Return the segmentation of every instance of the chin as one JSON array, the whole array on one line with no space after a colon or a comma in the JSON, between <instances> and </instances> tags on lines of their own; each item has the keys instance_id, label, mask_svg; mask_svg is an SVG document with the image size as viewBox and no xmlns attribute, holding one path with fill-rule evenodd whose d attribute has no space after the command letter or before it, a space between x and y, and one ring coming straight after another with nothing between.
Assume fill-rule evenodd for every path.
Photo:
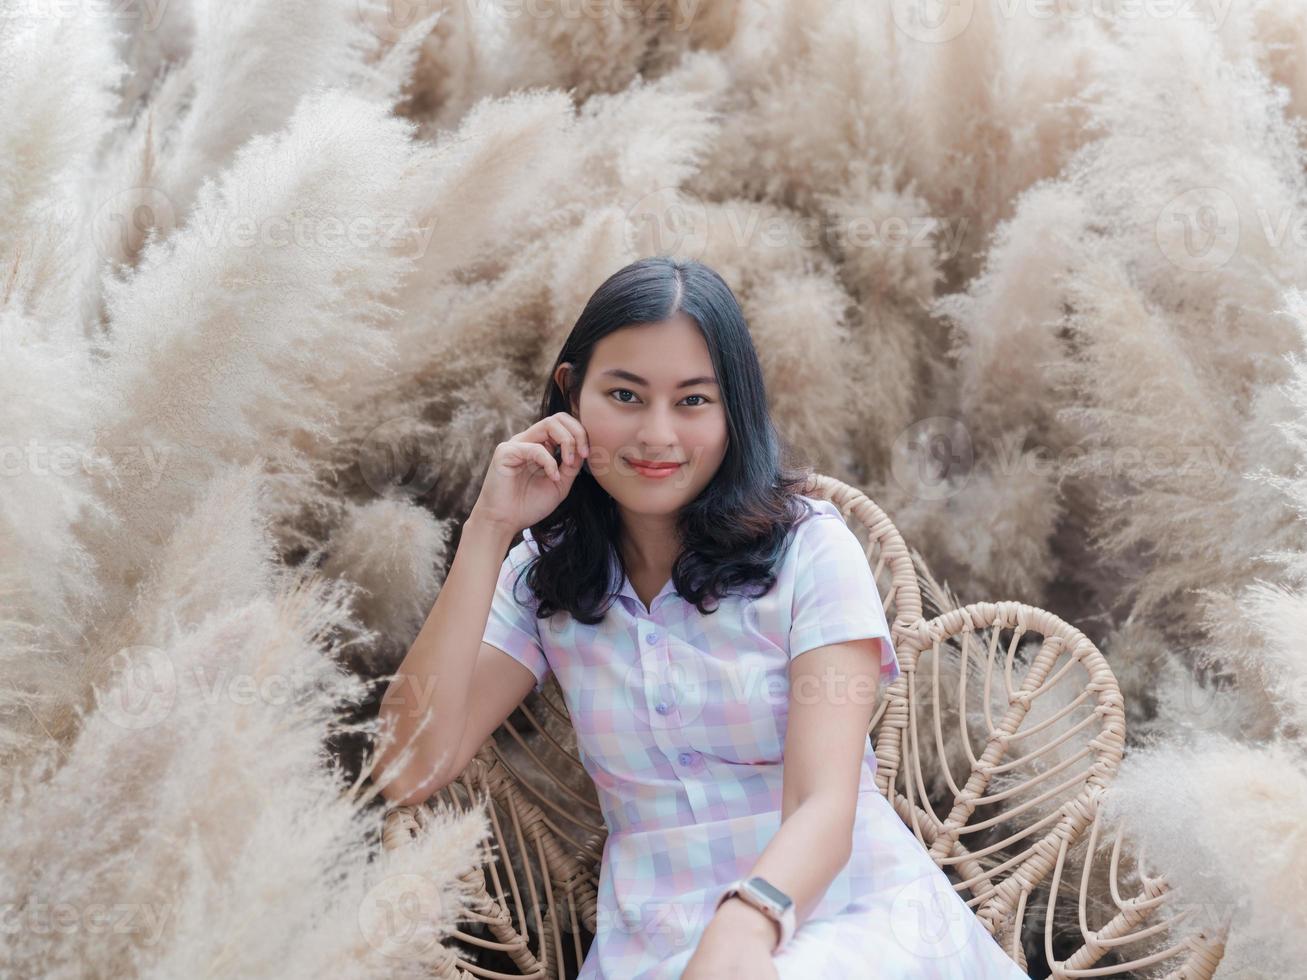
<instances>
[{"instance_id":1,"label":"chin","mask_svg":"<svg viewBox=\"0 0 1307 980\"><path fill-rule=\"evenodd\" d=\"M654 485L647 487L622 486L615 491L604 488L617 503L630 512L651 515L668 515L676 513L683 505L693 499L693 495L687 493L685 488Z\"/></svg>"},{"instance_id":2,"label":"chin","mask_svg":"<svg viewBox=\"0 0 1307 980\"><path fill-rule=\"evenodd\" d=\"M667 514L674 513L692 498L686 495L683 491L656 489L629 491L615 496L616 501L632 512L652 514Z\"/></svg>"}]
</instances>

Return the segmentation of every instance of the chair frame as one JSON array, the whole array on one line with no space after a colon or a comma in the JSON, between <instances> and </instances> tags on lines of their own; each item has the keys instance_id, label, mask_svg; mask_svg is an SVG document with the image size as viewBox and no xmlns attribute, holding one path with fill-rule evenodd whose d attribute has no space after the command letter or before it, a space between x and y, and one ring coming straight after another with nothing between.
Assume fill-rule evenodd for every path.
<instances>
[{"instance_id":1,"label":"chair frame","mask_svg":"<svg viewBox=\"0 0 1307 980\"><path fill-rule=\"evenodd\" d=\"M1086 888L1101 829L1099 801L1119 768L1125 747L1125 711L1120 688L1104 656L1085 635L1049 611L1018 602L972 603L925 620L914 560L897 529L880 507L855 486L812 472L803 493L833 502L863 543L884 603L902 674L884 693L870 725L877 759L876 784L939 867L960 879L953 885L1012 959L1028 972L1021 936L1032 897L1048 891L1044 905L1044 959L1057 980L1118 975L1180 955L1186 958L1168 977L1174 980L1208 980L1220 961L1226 933L1196 933L1169 947L1108 967L1094 965L1106 956L1176 926L1176 919L1148 927L1144 922L1167 895L1165 879L1142 874L1141 895L1122 899L1118 858L1124 834L1118 833L1113 850L1111 890L1120 912L1099 930L1087 928ZM454 807L486 805L495 841L475 875L482 879L463 917L489 935L455 929L453 954L438 976L551 980L573 976L583 958L580 930L596 931L598 877L606 831L593 787L567 737L571 722L553 677L542 692L528 696L518 710L536 732L525 738L510 716L455 781L431 798ZM962 781L953 779L942 724L942 668L958 667L963 703L972 648L987 631L983 700L986 732L981 752L974 751L968 727L971 709L956 714L961 734L951 745L963 749L969 770ZM1087 843L1079 900L1080 946L1065 960L1054 959L1053 917L1071 848ZM422 833L431 815L428 804L391 807L384 816L383 848L392 851ZM1037 699L1076 671L1086 674L1075 695L1050 715L1023 728ZM986 795L994 780L1060 750L1062 758L1027 780ZM975 820L977 808L992 807L1050 777L1055 784L999 815ZM1006 631L1012 636L1002 656L1002 713L992 712L999 637ZM1043 638L1018 679L1013 674L1017 651L1029 633ZM963 837L1001 826L1013 832L980 848L968 848ZM473 958L477 950L505 954L517 973L487 968ZM1019 743L1062 723L1066 731L1010 760ZM1045 810L1040 818L1023 825L1012 817ZM944 648L956 641L962 652L946 662ZM923 762L934 777L935 799L928 793ZM569 948L575 966L564 970L563 949ZM1007 851L1028 837L1035 838L1014 854ZM1074 724L1069 719L1076 709L1088 712ZM941 779L951 798L938 799ZM1058 779L1081 762L1085 768Z\"/></svg>"}]
</instances>

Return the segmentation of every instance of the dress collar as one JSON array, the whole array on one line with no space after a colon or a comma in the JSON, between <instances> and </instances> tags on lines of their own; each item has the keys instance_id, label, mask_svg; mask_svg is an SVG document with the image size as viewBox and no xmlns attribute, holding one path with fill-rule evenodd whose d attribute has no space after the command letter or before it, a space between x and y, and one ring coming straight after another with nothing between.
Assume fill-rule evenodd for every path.
<instances>
[{"instance_id":1,"label":"dress collar","mask_svg":"<svg viewBox=\"0 0 1307 980\"><path fill-rule=\"evenodd\" d=\"M640 609L651 615L654 606L658 606L665 595L676 594L673 579L669 579L653 599L650 607L646 608L623 571L615 549L610 547L608 569L608 596L626 597ZM529 527L523 530L524 540L528 542L535 540Z\"/></svg>"},{"instance_id":2,"label":"dress collar","mask_svg":"<svg viewBox=\"0 0 1307 980\"><path fill-rule=\"evenodd\" d=\"M623 572L615 550L610 550L609 561L609 583L610 595L627 598L639 608L649 615L665 596L676 593L673 579L669 578L651 602L650 606L646 609L643 602L636 593L628 577ZM616 591L612 591L614 582L618 583Z\"/></svg>"}]
</instances>

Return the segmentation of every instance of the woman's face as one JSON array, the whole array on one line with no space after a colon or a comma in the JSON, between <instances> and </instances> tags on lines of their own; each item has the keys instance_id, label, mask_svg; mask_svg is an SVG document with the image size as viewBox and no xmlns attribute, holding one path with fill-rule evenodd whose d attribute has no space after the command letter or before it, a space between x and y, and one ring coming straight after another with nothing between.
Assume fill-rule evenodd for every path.
<instances>
[{"instance_id":1,"label":"woman's face","mask_svg":"<svg viewBox=\"0 0 1307 980\"><path fill-rule=\"evenodd\" d=\"M707 345L696 323L681 313L668 320L622 328L607 335L596 344L574 413L587 431L591 452L586 464L597 482L620 506L635 514L672 515L701 492L719 468L728 444L726 414ZM680 464L666 469L642 469L639 462ZM562 385L570 365L560 365L555 377Z\"/></svg>"}]
</instances>

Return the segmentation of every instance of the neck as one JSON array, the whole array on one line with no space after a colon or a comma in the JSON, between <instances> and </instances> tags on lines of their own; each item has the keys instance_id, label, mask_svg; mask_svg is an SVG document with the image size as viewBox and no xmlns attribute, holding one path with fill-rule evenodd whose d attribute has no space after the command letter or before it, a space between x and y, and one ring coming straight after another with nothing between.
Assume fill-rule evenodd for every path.
<instances>
[{"instance_id":1,"label":"neck","mask_svg":"<svg viewBox=\"0 0 1307 980\"><path fill-rule=\"evenodd\" d=\"M655 572L665 577L670 576L672 567L681 550L675 515L658 515L634 514L623 509L620 513L621 520L620 549L623 561L628 571L635 574Z\"/></svg>"}]
</instances>

